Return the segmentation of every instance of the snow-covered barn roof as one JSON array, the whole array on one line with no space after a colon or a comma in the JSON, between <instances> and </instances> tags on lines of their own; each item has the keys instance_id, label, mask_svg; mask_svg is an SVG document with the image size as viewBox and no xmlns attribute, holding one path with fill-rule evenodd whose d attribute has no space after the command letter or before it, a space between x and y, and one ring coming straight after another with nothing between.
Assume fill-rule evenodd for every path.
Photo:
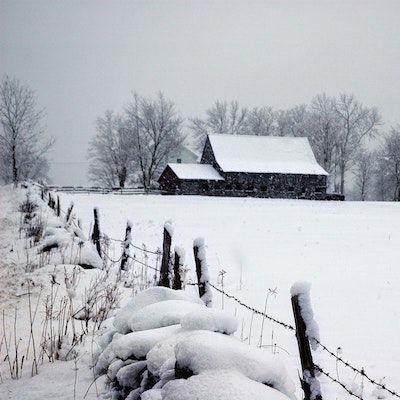
<instances>
[{"instance_id":1,"label":"snow-covered barn roof","mask_svg":"<svg viewBox=\"0 0 400 400\"><path fill-rule=\"evenodd\" d=\"M194 180L216 180L221 181L225 179L210 165L208 164L195 164L173 163L169 163L168 165L176 175L179 179Z\"/></svg>"},{"instance_id":2,"label":"snow-covered barn roof","mask_svg":"<svg viewBox=\"0 0 400 400\"><path fill-rule=\"evenodd\" d=\"M307 138L303 137L286 137L264 136L240 135L212 134L208 136L212 148L217 162L224 172L272 173L300 174L311 175L329 175L317 162Z\"/></svg>"}]
</instances>

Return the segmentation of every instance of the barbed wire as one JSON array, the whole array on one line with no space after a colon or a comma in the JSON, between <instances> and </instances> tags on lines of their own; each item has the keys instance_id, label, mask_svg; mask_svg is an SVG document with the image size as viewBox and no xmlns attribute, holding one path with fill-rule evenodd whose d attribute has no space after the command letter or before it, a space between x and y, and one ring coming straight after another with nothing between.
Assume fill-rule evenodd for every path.
<instances>
[{"instance_id":1,"label":"barbed wire","mask_svg":"<svg viewBox=\"0 0 400 400\"><path fill-rule=\"evenodd\" d=\"M121 256L116 260L112 259L104 250L101 250L102 254L112 263L116 263L114 264L121 262L122 258L125 256L137 263L149 268L153 270L158 272L158 269L137 259L135 256L121 254Z\"/></svg>"},{"instance_id":2,"label":"barbed wire","mask_svg":"<svg viewBox=\"0 0 400 400\"><path fill-rule=\"evenodd\" d=\"M101 253L112 263L119 263L122 259L124 255L125 254L120 254L122 255L118 258L120 259L115 260L110 257L107 252L101 249Z\"/></svg>"},{"instance_id":3,"label":"barbed wire","mask_svg":"<svg viewBox=\"0 0 400 400\"><path fill-rule=\"evenodd\" d=\"M157 249L156 251L145 249L144 248L134 244L132 242L128 244L130 245L128 246L132 246L132 247L145 253L148 253L156 255L160 255L161 253L160 249ZM123 244L125 244L125 240L118 239L110 237L106 234L102 235L104 236L111 241L119 242Z\"/></svg>"},{"instance_id":4,"label":"barbed wire","mask_svg":"<svg viewBox=\"0 0 400 400\"><path fill-rule=\"evenodd\" d=\"M128 255L128 258L132 259L135 262L140 264L153 270L158 272L159 270L157 268L150 266L150 265L143 262L139 260L135 257Z\"/></svg>"},{"instance_id":5,"label":"barbed wire","mask_svg":"<svg viewBox=\"0 0 400 400\"><path fill-rule=\"evenodd\" d=\"M277 319L250 306L244 303L239 299L234 296L227 293L221 289L220 289L209 282L207 282L209 285L217 291L229 298L235 301L242 306L256 314L261 315L277 324L278 324L289 330L295 331L294 330L296 329L291 325L282 321L277 320ZM198 286L198 283L190 282L192 283L186 283L189 285Z\"/></svg>"},{"instance_id":6,"label":"barbed wire","mask_svg":"<svg viewBox=\"0 0 400 400\"><path fill-rule=\"evenodd\" d=\"M330 350L318 340L314 338L313 338L321 347L322 349L332 356L337 360L355 372L358 373L363 376L371 383L377 386L386 391L392 395L400 399L400 395L393 390L392 390L388 388L384 385L372 378L368 376L363 368L360 369L355 367L348 362L346 361Z\"/></svg>"},{"instance_id":7,"label":"barbed wire","mask_svg":"<svg viewBox=\"0 0 400 400\"><path fill-rule=\"evenodd\" d=\"M333 382L337 384L338 384L351 395L361 400L365 400L360 396L355 393L351 390L343 383L329 374L329 373L325 371L319 366L314 364L314 368L321 373L327 377Z\"/></svg>"}]
</instances>

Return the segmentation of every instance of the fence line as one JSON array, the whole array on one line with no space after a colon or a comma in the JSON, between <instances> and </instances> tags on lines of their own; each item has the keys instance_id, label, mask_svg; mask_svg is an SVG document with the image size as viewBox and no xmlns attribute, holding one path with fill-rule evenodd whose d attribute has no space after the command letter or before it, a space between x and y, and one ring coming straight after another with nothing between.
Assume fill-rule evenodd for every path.
<instances>
[{"instance_id":1,"label":"fence line","mask_svg":"<svg viewBox=\"0 0 400 400\"><path fill-rule=\"evenodd\" d=\"M371 384L375 385L384 390L395 397L400 398L399 394L393 390L373 379L368 376L363 368L359 369L335 354L317 339L313 338L308 338L316 341L320 345L322 349L339 361L347 367L351 369L355 372L365 377ZM291 331L295 331L295 328L290 324L276 319L263 312L256 309L244 303L239 299L234 296L229 294L221 289L208 282L210 286L220 293L226 296L226 297L235 301L240 305L249 310L270 320L275 323L280 325ZM315 365L315 368L332 380L340 385L350 394L362 400L362 398L348 390L344 384L331 376L319 366ZM197 283L187 283L190 285L197 285Z\"/></svg>"},{"instance_id":2,"label":"fence line","mask_svg":"<svg viewBox=\"0 0 400 400\"><path fill-rule=\"evenodd\" d=\"M167 192L155 189L146 190L143 188L109 188L99 187L67 186L47 186L48 190L56 192L74 193L81 194L104 194L127 195L159 195Z\"/></svg>"}]
</instances>

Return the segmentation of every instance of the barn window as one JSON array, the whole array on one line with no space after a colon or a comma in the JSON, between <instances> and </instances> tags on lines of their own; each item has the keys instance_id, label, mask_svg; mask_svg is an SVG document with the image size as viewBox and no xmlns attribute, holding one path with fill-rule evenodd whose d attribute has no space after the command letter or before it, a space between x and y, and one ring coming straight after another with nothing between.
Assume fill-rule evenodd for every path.
<instances>
[{"instance_id":1,"label":"barn window","mask_svg":"<svg viewBox=\"0 0 400 400\"><path fill-rule=\"evenodd\" d=\"M264 192L268 191L267 190L267 186L263 185L261 187L261 191Z\"/></svg>"},{"instance_id":2,"label":"barn window","mask_svg":"<svg viewBox=\"0 0 400 400\"><path fill-rule=\"evenodd\" d=\"M288 190L289 192L293 192L294 190L294 186L288 186Z\"/></svg>"}]
</instances>

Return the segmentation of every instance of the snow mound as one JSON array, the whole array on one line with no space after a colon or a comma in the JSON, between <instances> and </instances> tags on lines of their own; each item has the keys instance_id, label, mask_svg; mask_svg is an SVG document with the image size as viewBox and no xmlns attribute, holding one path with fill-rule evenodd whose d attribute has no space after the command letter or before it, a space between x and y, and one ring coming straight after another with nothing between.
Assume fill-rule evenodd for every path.
<instances>
[{"instance_id":1,"label":"snow mound","mask_svg":"<svg viewBox=\"0 0 400 400\"><path fill-rule=\"evenodd\" d=\"M145 371L147 365L145 361L136 361L119 369L116 375L118 382L121 386L129 387L133 387L141 384L139 378L141 374Z\"/></svg>"},{"instance_id":2,"label":"snow mound","mask_svg":"<svg viewBox=\"0 0 400 400\"><path fill-rule=\"evenodd\" d=\"M238 323L236 319L220 311L208 309L200 299L186 301L181 298L190 298L186 293L162 287L154 287L139 294L125 311L123 322L130 318L129 327L133 332L122 334L114 328L106 330L100 341L101 351L94 368L95 375L107 374L108 393L112 398L141 399L155 400L164 399L224 399L249 398L281 400L289 398L294 399L294 386L287 376L286 371L277 356L257 348L252 348L230 335L236 331ZM168 300L172 296L180 299Z\"/></svg>"},{"instance_id":3,"label":"snow mound","mask_svg":"<svg viewBox=\"0 0 400 400\"><path fill-rule=\"evenodd\" d=\"M98 253L93 243L88 241L87 241L82 244L82 245L80 249L80 255L79 259L78 264L85 268L95 268L102 269L103 267L103 262Z\"/></svg>"},{"instance_id":4,"label":"snow mound","mask_svg":"<svg viewBox=\"0 0 400 400\"><path fill-rule=\"evenodd\" d=\"M161 301L172 300L181 300L199 304L204 304L199 298L192 296L184 291L180 290L174 290L164 287L153 287L141 292L134 298L127 303L125 307L120 310L116 315L114 321L114 326L118 332L126 334L131 331L129 324L130 320L133 315L144 307Z\"/></svg>"},{"instance_id":5,"label":"snow mound","mask_svg":"<svg viewBox=\"0 0 400 400\"><path fill-rule=\"evenodd\" d=\"M63 226L63 224L59 217L53 216L49 216L46 225L50 228L62 228Z\"/></svg>"},{"instance_id":6,"label":"snow mound","mask_svg":"<svg viewBox=\"0 0 400 400\"><path fill-rule=\"evenodd\" d=\"M223 333L228 335L232 334L237 330L238 326L238 322L236 318L222 311L217 310L209 308L204 308L197 310L193 311L185 315L181 320L181 325L183 329L190 330L204 330Z\"/></svg>"},{"instance_id":7,"label":"snow mound","mask_svg":"<svg viewBox=\"0 0 400 400\"><path fill-rule=\"evenodd\" d=\"M156 377L160 378L165 369L165 367L169 361L169 360L173 359L175 365L175 348L176 344L186 337L194 333L191 331L179 331L174 335L156 344L149 352L146 357L148 365L148 369L151 374Z\"/></svg>"},{"instance_id":8,"label":"snow mound","mask_svg":"<svg viewBox=\"0 0 400 400\"><path fill-rule=\"evenodd\" d=\"M207 371L191 377L186 380L182 379L171 381L166 384L161 391L163 400L241 400L246 399L269 400L288 400L287 396L272 388L250 379L235 371L229 370L222 370L218 371Z\"/></svg>"},{"instance_id":9,"label":"snow mound","mask_svg":"<svg viewBox=\"0 0 400 400\"><path fill-rule=\"evenodd\" d=\"M44 237L38 249L39 252L47 252L54 248L63 249L67 248L71 242L72 238L70 233L64 229L56 229L48 231L48 235Z\"/></svg>"},{"instance_id":10,"label":"snow mound","mask_svg":"<svg viewBox=\"0 0 400 400\"><path fill-rule=\"evenodd\" d=\"M136 360L140 360L146 357L147 353L160 341L169 337L181 329L179 325L175 325L166 327L144 331L134 332L124 335L115 334L112 341L103 351L100 355L95 366L95 370L96 376L106 372L109 366L118 359L125 361L130 358Z\"/></svg>"},{"instance_id":11,"label":"snow mound","mask_svg":"<svg viewBox=\"0 0 400 400\"><path fill-rule=\"evenodd\" d=\"M187 314L194 311L199 311L203 309L204 305L182 300L167 300L149 305L136 312L130 319L130 327L133 332L157 328L178 324L180 323L182 318Z\"/></svg>"},{"instance_id":12,"label":"snow mound","mask_svg":"<svg viewBox=\"0 0 400 400\"><path fill-rule=\"evenodd\" d=\"M200 331L180 341L175 348L175 354L178 369L185 370L189 370L195 374L199 374L209 370L220 370L224 369L235 370L252 380L263 383L276 389L294 399L294 385L288 378L284 366L277 357L262 349L253 348L239 341L233 337L212 332Z\"/></svg>"},{"instance_id":13,"label":"snow mound","mask_svg":"<svg viewBox=\"0 0 400 400\"><path fill-rule=\"evenodd\" d=\"M162 400L161 389L151 389L147 391L142 393L141 396L141 400Z\"/></svg>"}]
</instances>

